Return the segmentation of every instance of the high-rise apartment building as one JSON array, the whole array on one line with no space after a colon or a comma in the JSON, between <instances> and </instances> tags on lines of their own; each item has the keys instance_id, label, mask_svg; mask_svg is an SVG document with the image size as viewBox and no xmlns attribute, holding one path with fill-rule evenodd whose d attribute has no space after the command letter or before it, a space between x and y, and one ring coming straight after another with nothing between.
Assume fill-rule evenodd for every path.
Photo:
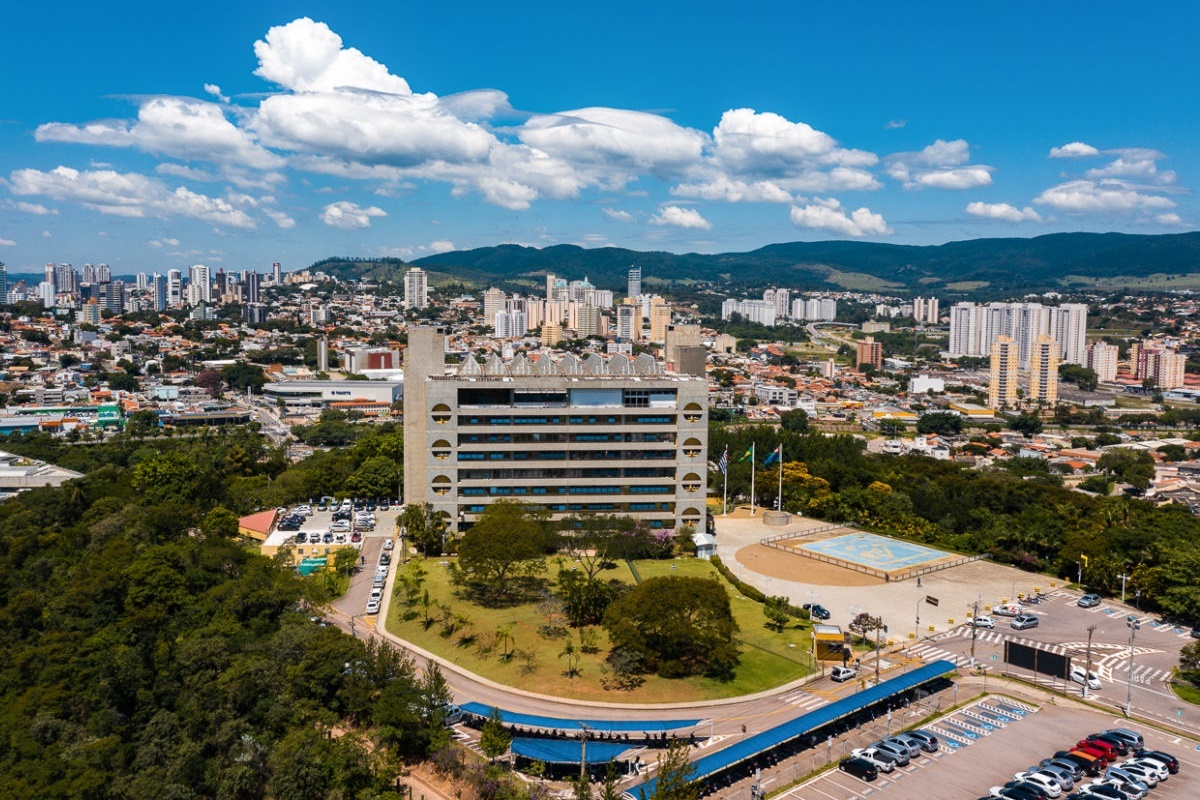
<instances>
[{"instance_id":1,"label":"high-rise apartment building","mask_svg":"<svg viewBox=\"0 0 1200 800\"><path fill-rule=\"evenodd\" d=\"M1131 360L1134 370L1134 377L1144 381L1149 380L1155 388L1162 389L1178 388L1184 386L1184 369L1186 362L1186 357L1168 348L1162 346L1137 343L1131 347Z\"/></svg>"},{"instance_id":2,"label":"high-rise apartment building","mask_svg":"<svg viewBox=\"0 0 1200 800\"><path fill-rule=\"evenodd\" d=\"M1058 343L1053 337L1044 334L1035 338L1030 355L1030 377L1027 398L1029 402L1053 407L1058 401L1058 372L1059 360Z\"/></svg>"},{"instance_id":3,"label":"high-rise apartment building","mask_svg":"<svg viewBox=\"0 0 1200 800\"><path fill-rule=\"evenodd\" d=\"M0 304L6 304L8 301L8 293L9 289L8 284L8 276L7 267L4 262L0 261Z\"/></svg>"},{"instance_id":4,"label":"high-rise apartment building","mask_svg":"<svg viewBox=\"0 0 1200 800\"><path fill-rule=\"evenodd\" d=\"M190 266L187 290L187 297L189 305L196 305L202 302L208 304L212 302L212 295L211 274L208 266L201 264Z\"/></svg>"},{"instance_id":5,"label":"high-rise apartment building","mask_svg":"<svg viewBox=\"0 0 1200 800\"><path fill-rule=\"evenodd\" d=\"M675 528L704 524L707 445L707 387L704 377L671 373L649 355L578 358L569 354L556 360L546 352L535 362L520 354L507 361L494 354L482 365L470 354L447 375L444 330L423 326L410 329L405 365L404 420L406 503L428 503L456 531L472 524L491 502L510 500L544 507L555 517L592 512L632 516L650 527Z\"/></svg>"},{"instance_id":6,"label":"high-rise apartment building","mask_svg":"<svg viewBox=\"0 0 1200 800\"><path fill-rule=\"evenodd\" d=\"M1017 401L1018 377L1018 351L1016 343L1009 336L999 335L992 344L990 358L990 374L988 400L989 407L995 409L1016 407Z\"/></svg>"},{"instance_id":7,"label":"high-rise apartment building","mask_svg":"<svg viewBox=\"0 0 1200 800\"><path fill-rule=\"evenodd\" d=\"M492 287L483 292L482 301L482 310L485 327L495 328L496 322L496 315L505 310L506 296L504 292L498 288Z\"/></svg>"},{"instance_id":8,"label":"high-rise apartment building","mask_svg":"<svg viewBox=\"0 0 1200 800\"><path fill-rule=\"evenodd\" d=\"M1111 382L1116 378L1118 366L1119 347L1102 341L1097 341L1088 345L1086 352L1085 366L1093 370L1096 374L1098 381L1103 382Z\"/></svg>"},{"instance_id":9,"label":"high-rise apartment building","mask_svg":"<svg viewBox=\"0 0 1200 800\"><path fill-rule=\"evenodd\" d=\"M1045 334L1053 337L1059 346L1060 360L1065 363L1082 364L1085 358L1087 305L1083 304L1066 304L1056 307L1046 307L1036 303L992 303L984 306L970 303L958 303L951 308L949 353L955 356L982 356L990 353L992 345L998 336L1008 336L1017 345L1019 365L1027 366L1032 345L1038 336Z\"/></svg>"},{"instance_id":10,"label":"high-rise apartment building","mask_svg":"<svg viewBox=\"0 0 1200 800\"><path fill-rule=\"evenodd\" d=\"M565 339L563 326L559 323L553 322L544 322L541 326L541 344L545 347L553 347Z\"/></svg>"},{"instance_id":11,"label":"high-rise apartment building","mask_svg":"<svg viewBox=\"0 0 1200 800\"><path fill-rule=\"evenodd\" d=\"M162 275L156 272L152 275L150 287L153 311L162 312L166 310L167 306L167 281Z\"/></svg>"},{"instance_id":12,"label":"high-rise apartment building","mask_svg":"<svg viewBox=\"0 0 1200 800\"><path fill-rule=\"evenodd\" d=\"M494 337L500 339L518 338L525 335L528 329L525 311L501 311L496 313L494 324Z\"/></svg>"},{"instance_id":13,"label":"high-rise apartment building","mask_svg":"<svg viewBox=\"0 0 1200 800\"><path fill-rule=\"evenodd\" d=\"M622 304L617 307L617 325L616 334L619 341L632 342L640 340L642 315L640 306L628 304Z\"/></svg>"},{"instance_id":14,"label":"high-rise apartment building","mask_svg":"<svg viewBox=\"0 0 1200 800\"><path fill-rule=\"evenodd\" d=\"M939 320L939 302L938 298L915 297L913 301L913 315L918 324L929 325L936 325Z\"/></svg>"},{"instance_id":15,"label":"high-rise apartment building","mask_svg":"<svg viewBox=\"0 0 1200 800\"><path fill-rule=\"evenodd\" d=\"M245 293L245 301L251 303L257 303L261 301L261 291L260 286L261 276L256 272L246 272L244 277Z\"/></svg>"},{"instance_id":16,"label":"high-rise apartment building","mask_svg":"<svg viewBox=\"0 0 1200 800\"><path fill-rule=\"evenodd\" d=\"M273 262L271 274L272 281L272 285L276 286L280 286L283 284L283 280L280 262Z\"/></svg>"},{"instance_id":17,"label":"high-rise apartment building","mask_svg":"<svg viewBox=\"0 0 1200 800\"><path fill-rule=\"evenodd\" d=\"M169 307L177 308L183 305L182 272L177 269L169 269L167 275L167 299Z\"/></svg>"},{"instance_id":18,"label":"high-rise apartment building","mask_svg":"<svg viewBox=\"0 0 1200 800\"><path fill-rule=\"evenodd\" d=\"M428 307L428 295L427 274L422 269L414 267L406 271L404 278L404 289L405 293L404 306L406 310L421 310Z\"/></svg>"},{"instance_id":19,"label":"high-rise apartment building","mask_svg":"<svg viewBox=\"0 0 1200 800\"><path fill-rule=\"evenodd\" d=\"M642 269L638 266L633 266L628 270L627 291L627 297L631 298L635 298L642 294Z\"/></svg>"},{"instance_id":20,"label":"high-rise apartment building","mask_svg":"<svg viewBox=\"0 0 1200 800\"><path fill-rule=\"evenodd\" d=\"M665 339L666 328L671 324L672 314L671 308L664 301L651 306L650 315L650 339L654 342L663 342Z\"/></svg>"},{"instance_id":21,"label":"high-rise apartment building","mask_svg":"<svg viewBox=\"0 0 1200 800\"><path fill-rule=\"evenodd\" d=\"M877 370L882 368L882 361L883 357L882 344L874 340L873 337L868 337L863 341L856 344L856 366L861 368L865 365L869 365L873 367Z\"/></svg>"}]
</instances>

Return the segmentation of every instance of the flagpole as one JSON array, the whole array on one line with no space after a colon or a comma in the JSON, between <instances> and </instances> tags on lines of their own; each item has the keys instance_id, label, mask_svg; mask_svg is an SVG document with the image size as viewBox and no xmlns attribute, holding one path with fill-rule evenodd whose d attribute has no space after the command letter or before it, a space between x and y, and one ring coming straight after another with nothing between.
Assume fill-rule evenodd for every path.
<instances>
[{"instance_id":1,"label":"flagpole","mask_svg":"<svg viewBox=\"0 0 1200 800\"><path fill-rule=\"evenodd\" d=\"M752 474L751 475L751 515L755 515L755 474L757 466L756 459L756 442L752 442L751 455Z\"/></svg>"},{"instance_id":2,"label":"flagpole","mask_svg":"<svg viewBox=\"0 0 1200 800\"><path fill-rule=\"evenodd\" d=\"M777 511L782 512L782 468L783 464L782 451L782 442L778 445L779 469L779 487L777 499Z\"/></svg>"}]
</instances>

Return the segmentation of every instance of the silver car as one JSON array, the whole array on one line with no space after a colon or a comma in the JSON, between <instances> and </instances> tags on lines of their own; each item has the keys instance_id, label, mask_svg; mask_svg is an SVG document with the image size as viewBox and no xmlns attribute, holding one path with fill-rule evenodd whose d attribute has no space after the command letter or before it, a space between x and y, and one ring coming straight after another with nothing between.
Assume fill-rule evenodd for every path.
<instances>
[{"instance_id":1,"label":"silver car","mask_svg":"<svg viewBox=\"0 0 1200 800\"><path fill-rule=\"evenodd\" d=\"M910 762L910 756L908 747L902 743L896 743L884 740L885 741L878 741L870 746L894 758L898 766L907 766Z\"/></svg>"}]
</instances>

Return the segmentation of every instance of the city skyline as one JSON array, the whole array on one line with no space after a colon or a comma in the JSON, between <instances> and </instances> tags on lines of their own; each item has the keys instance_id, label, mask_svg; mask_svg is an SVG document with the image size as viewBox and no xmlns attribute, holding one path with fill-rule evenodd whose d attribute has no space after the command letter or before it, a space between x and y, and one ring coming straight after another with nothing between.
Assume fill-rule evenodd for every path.
<instances>
[{"instance_id":1,"label":"city skyline","mask_svg":"<svg viewBox=\"0 0 1200 800\"><path fill-rule=\"evenodd\" d=\"M1186 37L1200 13L1176 3L1175 23L1105 15L1102 6L1066 3L1028 15L937 4L921 13L870 3L856 25L832 9L785 10L733 19L695 5L613 6L606 14L533 2L520 13L473 3L453 8L346 8L314 2L299 14L216 3L203 15L132 4L117 12L70 3L13 10L14 30L54 31L54 50L47 52L48 34L14 38L7 69L32 65L10 84L0 139L0 256L11 274L37 272L45 262L106 262L115 273L160 272L193 264L266 272L275 260L294 270L329 255L418 257L505 242L705 252L746 251L772 242L842 238L916 244L1066 231L1178 232L1195 228L1200 112L1180 99L1198 64Z\"/></svg>"}]
</instances>

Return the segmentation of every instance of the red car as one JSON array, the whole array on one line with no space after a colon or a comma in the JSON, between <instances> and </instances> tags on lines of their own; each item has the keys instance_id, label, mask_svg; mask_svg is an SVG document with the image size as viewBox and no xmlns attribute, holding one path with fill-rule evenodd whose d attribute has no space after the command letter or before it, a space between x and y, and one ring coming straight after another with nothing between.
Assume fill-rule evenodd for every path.
<instances>
[{"instance_id":1,"label":"red car","mask_svg":"<svg viewBox=\"0 0 1200 800\"><path fill-rule=\"evenodd\" d=\"M1103 759L1107 763L1111 762L1117 755L1115 749L1106 743L1088 739L1078 741L1075 748L1096 756Z\"/></svg>"}]
</instances>

